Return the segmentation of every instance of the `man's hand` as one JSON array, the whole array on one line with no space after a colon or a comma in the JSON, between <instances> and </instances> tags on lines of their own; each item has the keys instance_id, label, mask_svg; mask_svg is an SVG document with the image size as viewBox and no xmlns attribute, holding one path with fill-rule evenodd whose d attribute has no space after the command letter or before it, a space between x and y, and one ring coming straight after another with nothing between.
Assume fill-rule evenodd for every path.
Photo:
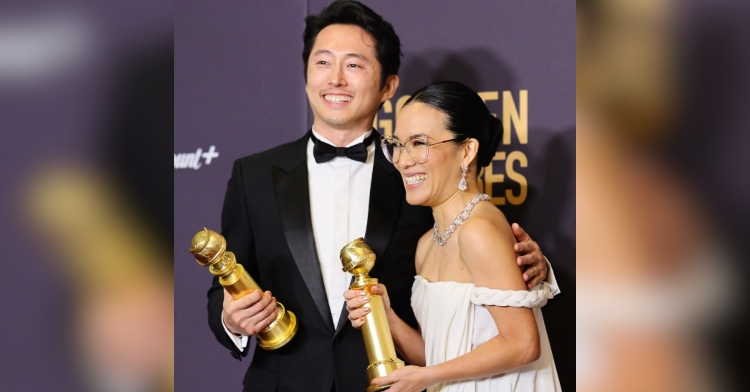
<instances>
[{"instance_id":1,"label":"man's hand","mask_svg":"<svg viewBox=\"0 0 750 392\"><path fill-rule=\"evenodd\" d=\"M512 231L518 242L514 245L514 249L518 255L517 260L518 265L523 268L523 279L526 281L527 287L530 290L545 279L547 274L547 264L539 246L517 223L512 223Z\"/></svg>"},{"instance_id":2,"label":"man's hand","mask_svg":"<svg viewBox=\"0 0 750 392\"><path fill-rule=\"evenodd\" d=\"M257 290L235 301L225 288L224 290L224 297L222 318L228 330L235 334L250 336L253 335L267 327L277 316L276 300L269 291L264 292Z\"/></svg>"}]
</instances>

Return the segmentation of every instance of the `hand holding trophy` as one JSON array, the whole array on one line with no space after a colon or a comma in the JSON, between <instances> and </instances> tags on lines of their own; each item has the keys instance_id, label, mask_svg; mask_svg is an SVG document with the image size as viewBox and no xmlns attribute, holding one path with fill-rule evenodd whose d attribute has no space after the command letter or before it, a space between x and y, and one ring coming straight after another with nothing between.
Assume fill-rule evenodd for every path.
<instances>
[{"instance_id":1,"label":"hand holding trophy","mask_svg":"<svg viewBox=\"0 0 750 392\"><path fill-rule=\"evenodd\" d=\"M370 299L367 306L372 310L365 317L365 321L361 328L370 365L366 368L369 381L387 375L393 371L404 366L404 362L397 358L396 352L385 313L385 309L382 297L372 292L372 287L378 284L378 280L367 275L374 265L376 257L374 253L362 238L357 238L343 247L340 256L344 271L352 273L355 277L354 282L350 285L350 289L363 290ZM391 385L368 387L367 392L387 390Z\"/></svg>"},{"instance_id":2,"label":"hand holding trophy","mask_svg":"<svg viewBox=\"0 0 750 392\"><path fill-rule=\"evenodd\" d=\"M232 296L236 300L256 290L262 290L259 286L246 271L242 265L237 263L233 253L226 251L226 241L224 237L216 232L205 228L193 237L190 250L198 263L203 266L208 266L211 274L219 277L219 282ZM278 349L290 341L297 331L298 327L295 315L291 311L287 311L281 303L277 302L277 317L264 330L257 332L258 344L261 348L268 350Z\"/></svg>"}]
</instances>

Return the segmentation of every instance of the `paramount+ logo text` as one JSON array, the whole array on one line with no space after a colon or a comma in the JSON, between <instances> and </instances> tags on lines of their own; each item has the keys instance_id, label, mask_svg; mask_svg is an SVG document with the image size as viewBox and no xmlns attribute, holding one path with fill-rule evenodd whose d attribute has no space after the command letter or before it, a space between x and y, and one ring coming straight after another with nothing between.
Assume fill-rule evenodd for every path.
<instances>
[{"instance_id":1,"label":"paramount+ logo text","mask_svg":"<svg viewBox=\"0 0 750 392\"><path fill-rule=\"evenodd\" d=\"M179 153L174 153L174 169L191 169L198 170L203 164L210 165L214 158L218 158L219 154L216 150L216 146L211 145L208 150L204 152L200 147L195 152Z\"/></svg>"}]
</instances>

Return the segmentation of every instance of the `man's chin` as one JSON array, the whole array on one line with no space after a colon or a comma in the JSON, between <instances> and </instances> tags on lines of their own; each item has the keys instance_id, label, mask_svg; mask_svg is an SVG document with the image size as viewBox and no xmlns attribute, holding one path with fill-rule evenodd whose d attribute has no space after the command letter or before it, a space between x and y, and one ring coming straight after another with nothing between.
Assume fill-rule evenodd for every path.
<instances>
[{"instance_id":1,"label":"man's chin","mask_svg":"<svg viewBox=\"0 0 750 392\"><path fill-rule=\"evenodd\" d=\"M350 127L351 128L352 128L351 123L347 121L340 121L336 122L328 122L329 126L330 125L335 129L343 130L348 131Z\"/></svg>"},{"instance_id":2,"label":"man's chin","mask_svg":"<svg viewBox=\"0 0 750 392\"><path fill-rule=\"evenodd\" d=\"M326 124L328 124L333 127L340 128L346 127L350 125L351 125L351 119L347 117L335 116L329 116L331 117L326 117L325 120Z\"/></svg>"}]
</instances>

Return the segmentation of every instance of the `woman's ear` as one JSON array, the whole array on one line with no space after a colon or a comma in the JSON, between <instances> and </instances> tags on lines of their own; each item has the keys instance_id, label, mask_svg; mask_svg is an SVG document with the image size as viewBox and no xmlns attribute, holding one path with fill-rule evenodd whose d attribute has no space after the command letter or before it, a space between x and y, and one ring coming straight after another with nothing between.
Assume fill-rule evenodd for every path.
<instances>
[{"instance_id":1,"label":"woman's ear","mask_svg":"<svg viewBox=\"0 0 750 392\"><path fill-rule=\"evenodd\" d=\"M471 163L475 160L478 153L479 144L477 140L473 138L468 138L463 145L463 149L462 164L464 165L471 166Z\"/></svg>"}]
</instances>

